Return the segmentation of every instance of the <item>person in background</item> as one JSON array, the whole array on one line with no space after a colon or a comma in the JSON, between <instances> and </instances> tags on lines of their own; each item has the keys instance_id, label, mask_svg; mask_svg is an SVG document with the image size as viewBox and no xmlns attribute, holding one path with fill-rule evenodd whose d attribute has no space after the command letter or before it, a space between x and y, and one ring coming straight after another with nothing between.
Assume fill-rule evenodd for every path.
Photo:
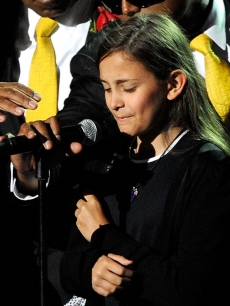
<instances>
[{"instance_id":1,"label":"person in background","mask_svg":"<svg viewBox=\"0 0 230 306\"><path fill-rule=\"evenodd\" d=\"M14 115L13 117L7 113L0 116L7 115L7 120L1 124L2 135L8 133L17 134L19 130L22 120L17 120L18 116L24 114L24 105L16 108L13 102L20 105L20 101L23 99L30 102L30 108L34 110L38 107L36 102L41 100L40 93L34 88L29 92L25 92L24 88L21 84L28 86L30 73L30 68L33 55L36 48L36 37L35 32L36 26L39 20L44 19L48 20L52 17L57 23L57 28L51 37L56 59L58 82L57 111L63 108L64 99L68 96L70 90L69 85L71 81L70 62L72 58L84 45L86 41L91 35L90 31L91 19L96 12L97 0L89 0L85 1L79 0L56 1L26 0L14 0L15 7L14 14L14 19L11 28L12 35L6 39L4 62L1 62L0 80L5 83L0 83L1 110L6 110ZM31 99L34 90L36 99ZM10 83L12 82L19 82L20 84ZM38 116L37 120L42 119Z\"/></svg>"},{"instance_id":2,"label":"person in background","mask_svg":"<svg viewBox=\"0 0 230 306\"><path fill-rule=\"evenodd\" d=\"M88 172L82 174L79 199L76 204L76 225L73 230L69 244L61 263L61 279L64 288L70 293L84 298L84 305L174 305L179 306L226 305L230 303L228 291L230 266L229 262L230 248L229 236L230 226L230 157L230 146L229 137L220 118L216 113L208 97L204 82L196 69L189 43L179 26L168 16L156 13L151 15L137 15L119 26L109 33L99 50L99 64L100 76L105 92L106 104L116 121L120 132L131 137L129 149L125 149L110 172L100 181L91 181L92 177Z\"/></svg>"},{"instance_id":3,"label":"person in background","mask_svg":"<svg viewBox=\"0 0 230 306\"><path fill-rule=\"evenodd\" d=\"M71 81L70 62L75 54L93 34L91 30L92 23L98 17L97 6L97 1L91 0L46 1L18 0L11 0L3 5L1 12L1 27L8 30L3 32L0 65L0 130L1 136L10 133L14 135L18 133L20 126L24 121L25 109L35 110L42 98L35 88L27 88L29 76L30 64L36 45L36 39L35 30L37 21L42 17L55 19L58 23L58 28L51 38L54 47L58 72L58 110L62 109L64 100L68 95L70 90L69 86ZM32 254L36 251L30 241L37 239L39 224L38 204L28 209L14 202L10 193L9 182L9 157L1 154L1 191L2 195L1 214L2 220L1 224L3 230L2 245L7 254L2 265L4 284L2 294L8 302L11 291L12 304L25 303L31 304L40 302L37 296L39 287L38 283L35 258ZM60 294L64 294L59 284L56 266L60 256L60 249L64 249L63 245L52 241L53 236L49 240L50 246L49 275L53 284ZM59 301L50 295L53 304L58 305ZM88 111L89 117L91 112L95 117L95 109ZM11 260L10 266L4 263Z\"/></svg>"},{"instance_id":4,"label":"person in background","mask_svg":"<svg viewBox=\"0 0 230 306\"><path fill-rule=\"evenodd\" d=\"M0 219L1 233L0 237L1 249L1 262L0 266L1 282L0 298L2 303L14 306L23 305L35 305L39 300L39 296L36 288L39 288L37 269L35 259L32 255L34 251L32 241L27 239L27 234L23 225L18 228L19 223L10 201L9 176L8 170L10 161L8 156L0 155L0 183L1 181L0 195L1 199L0 204ZM0 13L1 40L0 57L0 73L2 76L9 55L13 47L16 28L17 15L21 1L10 0L3 3ZM9 86L1 83L1 89L0 106L1 110L0 121L0 128L6 117L2 111L6 110L20 116L21 114L20 107L33 109L34 105L28 103L33 100L36 105L41 97L34 95L33 91L24 86L20 86L22 90L21 94L17 101L16 105L14 104L12 109L8 99L13 93L18 91L19 86L15 86L13 90L9 90ZM0 129L0 135L4 134L8 131ZM1 78L1 81L7 81L7 79ZM54 296L54 301L56 300Z\"/></svg>"}]
</instances>

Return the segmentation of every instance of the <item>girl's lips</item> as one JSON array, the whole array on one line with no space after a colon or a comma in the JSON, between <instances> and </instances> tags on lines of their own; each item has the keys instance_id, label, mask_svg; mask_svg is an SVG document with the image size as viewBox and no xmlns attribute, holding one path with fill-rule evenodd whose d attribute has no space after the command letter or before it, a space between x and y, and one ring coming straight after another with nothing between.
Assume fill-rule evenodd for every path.
<instances>
[{"instance_id":1,"label":"girl's lips","mask_svg":"<svg viewBox=\"0 0 230 306\"><path fill-rule=\"evenodd\" d=\"M122 117L115 117L117 121L124 121L129 119L130 118L132 117L130 116L126 116Z\"/></svg>"}]
</instances>

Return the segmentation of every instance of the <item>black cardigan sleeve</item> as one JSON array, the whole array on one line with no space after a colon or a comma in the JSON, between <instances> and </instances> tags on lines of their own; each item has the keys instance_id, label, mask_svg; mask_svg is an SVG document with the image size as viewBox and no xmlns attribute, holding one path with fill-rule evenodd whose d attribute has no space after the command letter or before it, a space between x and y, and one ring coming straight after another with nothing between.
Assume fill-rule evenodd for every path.
<instances>
[{"instance_id":1,"label":"black cardigan sleeve","mask_svg":"<svg viewBox=\"0 0 230 306\"><path fill-rule=\"evenodd\" d=\"M133 267L136 272L134 277L129 286L117 298L123 301L127 300L131 303L138 299L144 305L150 303L158 306L185 305L189 306L206 305L217 305L212 302L216 298L215 293L222 283L229 286L229 280L223 276L229 272L229 247L230 187L230 178L229 173L230 167L229 158L224 157L216 151L204 151L200 152L186 172L181 184L175 200L169 207L170 213L165 215L164 225L166 229L164 247L161 252L143 246L113 225L103 226L94 232L90 246L90 253L80 250L79 245L75 244L75 251L80 253L84 258L86 266L92 267L97 260L100 251L105 254L110 253L120 254L135 261ZM65 254L63 261L62 277L65 281L65 286L69 288L68 274L69 254ZM90 294L92 289L90 275L90 270L88 274L80 273L85 287ZM82 271L79 267L75 266L75 275ZM72 289L79 288L76 281ZM78 261L79 253L76 257L72 264ZM219 305L227 305L219 300ZM92 258L97 250L98 256Z\"/></svg>"}]
</instances>

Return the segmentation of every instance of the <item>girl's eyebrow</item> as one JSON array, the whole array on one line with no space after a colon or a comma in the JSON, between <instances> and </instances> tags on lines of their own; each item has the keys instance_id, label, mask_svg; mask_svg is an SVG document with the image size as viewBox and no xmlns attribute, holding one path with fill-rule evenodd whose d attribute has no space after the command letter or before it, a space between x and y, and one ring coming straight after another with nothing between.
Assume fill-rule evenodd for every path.
<instances>
[{"instance_id":1,"label":"girl's eyebrow","mask_svg":"<svg viewBox=\"0 0 230 306\"><path fill-rule=\"evenodd\" d=\"M115 82L117 85L122 84L129 81L135 81L138 79L122 79L120 80L116 80L116 82ZM100 79L100 81L104 83L109 83L107 81Z\"/></svg>"}]
</instances>

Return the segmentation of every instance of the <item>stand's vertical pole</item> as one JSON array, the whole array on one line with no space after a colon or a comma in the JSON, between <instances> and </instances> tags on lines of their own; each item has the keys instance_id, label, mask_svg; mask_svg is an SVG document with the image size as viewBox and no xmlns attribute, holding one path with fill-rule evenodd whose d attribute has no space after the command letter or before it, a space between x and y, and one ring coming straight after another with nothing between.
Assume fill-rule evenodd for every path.
<instances>
[{"instance_id":1,"label":"stand's vertical pole","mask_svg":"<svg viewBox=\"0 0 230 306\"><path fill-rule=\"evenodd\" d=\"M47 241L46 227L47 217L46 212L47 214L46 207L46 182L48 171L46 167L45 163L42 162L42 158L40 158L37 163L36 176L38 180L39 196L39 219L40 225L39 223L40 233L39 242L40 246L39 251L39 258L40 280L40 305L43 306L48 306L47 303L47 294L46 290L45 281L47 278Z\"/></svg>"}]
</instances>

